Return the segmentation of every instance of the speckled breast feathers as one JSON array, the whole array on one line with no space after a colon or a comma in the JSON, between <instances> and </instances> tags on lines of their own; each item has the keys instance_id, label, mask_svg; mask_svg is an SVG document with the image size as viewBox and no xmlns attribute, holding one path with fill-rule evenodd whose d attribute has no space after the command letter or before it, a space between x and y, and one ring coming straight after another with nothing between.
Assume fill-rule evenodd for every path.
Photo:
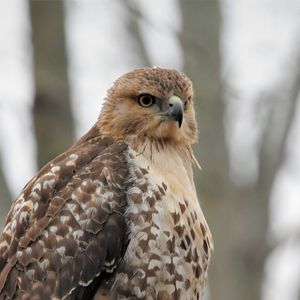
<instances>
[{"instance_id":1,"label":"speckled breast feathers","mask_svg":"<svg viewBox=\"0 0 300 300\"><path fill-rule=\"evenodd\" d=\"M190 146L197 141L197 134L191 81L179 71L157 68L136 69L122 76L109 91L99 118L90 131L66 151L47 164L24 188L19 197L15 200L7 217L5 226L0 237L0 299L31 299L35 300L62 299L201 299L203 292L212 246L212 238L198 201L193 179L192 165L197 163Z\"/></svg>"}]
</instances>

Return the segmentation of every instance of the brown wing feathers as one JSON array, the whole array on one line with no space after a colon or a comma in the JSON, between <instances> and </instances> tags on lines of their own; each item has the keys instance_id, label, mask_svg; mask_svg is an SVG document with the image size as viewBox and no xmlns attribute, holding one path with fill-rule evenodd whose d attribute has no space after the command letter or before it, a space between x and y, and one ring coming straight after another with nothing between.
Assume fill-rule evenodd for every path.
<instances>
[{"instance_id":1,"label":"brown wing feathers","mask_svg":"<svg viewBox=\"0 0 300 300\"><path fill-rule=\"evenodd\" d=\"M81 294L84 287L92 283L99 274L109 272L117 265L124 250L126 226L123 214L127 204L125 192L125 186L128 175L124 156L126 145L114 143L109 139L102 139L94 134L96 129L92 129L88 134L66 152L55 159L43 168L39 173L24 189L22 194L16 201L9 214L6 227L0 241L0 299L17 297L19 299L64 299L72 293L72 299Z\"/></svg>"},{"instance_id":2,"label":"brown wing feathers","mask_svg":"<svg viewBox=\"0 0 300 300\"><path fill-rule=\"evenodd\" d=\"M194 161L191 146L197 139L197 129L192 98L192 84L186 76L176 71L158 68L145 68L132 71L120 77L109 91L98 121L95 126L72 147L49 163L27 184L9 212L4 230L0 238L0 299L60 300L93 299L96 292L99 299L120 298L144 299L147 295L163 299L179 298L200 299L206 275L210 249L210 235L195 192L190 161ZM152 106L145 106L135 100L146 91L156 99ZM178 114L185 119L180 128L177 123L173 102L177 105ZM145 212L146 219L141 222L140 215ZM179 286L183 289L180 295Z\"/></svg>"}]
</instances>

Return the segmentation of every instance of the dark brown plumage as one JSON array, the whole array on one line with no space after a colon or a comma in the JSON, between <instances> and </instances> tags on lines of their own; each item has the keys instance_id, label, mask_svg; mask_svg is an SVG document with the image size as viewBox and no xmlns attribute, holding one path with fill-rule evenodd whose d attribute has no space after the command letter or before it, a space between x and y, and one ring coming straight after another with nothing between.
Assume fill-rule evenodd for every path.
<instances>
[{"instance_id":1,"label":"dark brown plumage","mask_svg":"<svg viewBox=\"0 0 300 300\"><path fill-rule=\"evenodd\" d=\"M68 150L49 163L27 184L9 212L3 232L0 238L0 299L179 299L201 299L212 244L210 233L198 202L193 181L191 164L196 162L191 147L198 137L193 106L191 81L184 75L174 70L155 68L136 69L122 76L109 91L99 119L91 130Z\"/></svg>"}]
</instances>

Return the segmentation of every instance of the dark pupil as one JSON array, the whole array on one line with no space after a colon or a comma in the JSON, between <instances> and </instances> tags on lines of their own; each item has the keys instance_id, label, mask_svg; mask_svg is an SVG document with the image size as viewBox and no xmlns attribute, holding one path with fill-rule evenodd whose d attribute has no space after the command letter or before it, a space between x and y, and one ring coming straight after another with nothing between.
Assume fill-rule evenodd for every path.
<instances>
[{"instance_id":1,"label":"dark pupil","mask_svg":"<svg viewBox=\"0 0 300 300\"><path fill-rule=\"evenodd\" d=\"M142 99L142 104L146 105L146 106L151 104L152 100L151 97L147 96L143 96Z\"/></svg>"}]
</instances>

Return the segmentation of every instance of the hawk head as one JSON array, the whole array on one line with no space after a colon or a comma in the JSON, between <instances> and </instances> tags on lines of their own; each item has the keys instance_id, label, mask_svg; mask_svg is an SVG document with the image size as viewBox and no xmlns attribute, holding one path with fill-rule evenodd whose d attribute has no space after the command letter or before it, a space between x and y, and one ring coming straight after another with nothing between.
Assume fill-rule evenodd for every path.
<instances>
[{"instance_id":1,"label":"hawk head","mask_svg":"<svg viewBox=\"0 0 300 300\"><path fill-rule=\"evenodd\" d=\"M117 139L146 139L153 140L157 139L162 142L176 144L191 144L197 141L197 128L193 103L193 95L192 84L189 78L182 73L175 70L153 67L155 68L146 68L136 69L120 77L108 91L107 97L100 115L99 120L100 129L102 134L111 136Z\"/></svg>"}]
</instances>

